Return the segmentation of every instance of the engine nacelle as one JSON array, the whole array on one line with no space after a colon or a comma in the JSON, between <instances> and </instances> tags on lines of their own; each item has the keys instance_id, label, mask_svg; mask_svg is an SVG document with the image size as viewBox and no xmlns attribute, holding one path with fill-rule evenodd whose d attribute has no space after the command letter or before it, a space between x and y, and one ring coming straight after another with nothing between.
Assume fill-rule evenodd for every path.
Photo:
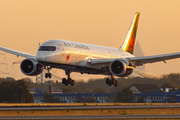
<instances>
[{"instance_id":1,"label":"engine nacelle","mask_svg":"<svg viewBox=\"0 0 180 120\"><path fill-rule=\"evenodd\" d=\"M41 65L34 59L28 58L30 59L26 59L21 62L20 68L21 70L25 75L34 76L38 75L38 74L42 73L43 70L42 65Z\"/></svg>"},{"instance_id":2,"label":"engine nacelle","mask_svg":"<svg viewBox=\"0 0 180 120\"><path fill-rule=\"evenodd\" d=\"M133 68L130 62L126 60L122 59L118 59L114 60L112 63L111 61L110 68L110 72L114 75L120 77L126 77L130 75L131 73L132 75L133 69Z\"/></svg>"}]
</instances>

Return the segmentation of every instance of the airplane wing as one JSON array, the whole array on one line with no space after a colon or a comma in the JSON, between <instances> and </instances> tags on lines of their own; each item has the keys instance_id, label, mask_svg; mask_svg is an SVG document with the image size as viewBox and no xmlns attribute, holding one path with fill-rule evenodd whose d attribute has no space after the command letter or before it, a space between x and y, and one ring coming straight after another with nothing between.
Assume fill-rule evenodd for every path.
<instances>
[{"instance_id":1,"label":"airplane wing","mask_svg":"<svg viewBox=\"0 0 180 120\"><path fill-rule=\"evenodd\" d=\"M180 58L180 52L176 53L164 54L160 55L148 56L138 57L126 58L131 62L132 62L134 66L140 66L144 64L151 63L153 63L163 61L165 64L166 62L166 60L175 59L176 58Z\"/></svg>"},{"instance_id":2,"label":"airplane wing","mask_svg":"<svg viewBox=\"0 0 180 120\"><path fill-rule=\"evenodd\" d=\"M142 66L144 64L150 63L159 62L161 61L166 63L166 60L174 59L176 58L180 58L180 52L176 53L166 54L158 55L148 56L136 57L122 58L127 60L132 64L134 65L132 66ZM94 64L101 64L110 63L115 60L118 59L122 59L120 58L111 58L109 59L94 59L88 60L89 63Z\"/></svg>"},{"instance_id":3,"label":"airplane wing","mask_svg":"<svg viewBox=\"0 0 180 120\"><path fill-rule=\"evenodd\" d=\"M29 54L17 51L11 49L3 48L5 47L0 47L0 50L5 52L19 56L25 57L28 58L36 58L36 56Z\"/></svg>"}]
</instances>

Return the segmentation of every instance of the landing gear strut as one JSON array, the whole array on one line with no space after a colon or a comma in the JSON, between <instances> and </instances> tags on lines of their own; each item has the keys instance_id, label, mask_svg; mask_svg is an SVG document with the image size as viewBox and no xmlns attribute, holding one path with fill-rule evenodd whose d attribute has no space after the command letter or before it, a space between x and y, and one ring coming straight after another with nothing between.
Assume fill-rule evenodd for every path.
<instances>
[{"instance_id":1,"label":"landing gear strut","mask_svg":"<svg viewBox=\"0 0 180 120\"><path fill-rule=\"evenodd\" d=\"M114 75L111 75L111 81L108 77L106 80L106 85L107 83L110 87L113 83L114 86L118 86L118 82L119 81L115 80Z\"/></svg>"},{"instance_id":2,"label":"landing gear strut","mask_svg":"<svg viewBox=\"0 0 180 120\"><path fill-rule=\"evenodd\" d=\"M49 71L51 68L50 66L46 66L48 67L46 68L48 71L48 73L45 73L45 78L51 78L52 76L52 75Z\"/></svg>"},{"instance_id":3,"label":"landing gear strut","mask_svg":"<svg viewBox=\"0 0 180 120\"><path fill-rule=\"evenodd\" d=\"M74 86L75 82L75 81L70 78L70 75L71 71L65 71L67 76L67 79L65 78L62 79L62 83L66 85L67 87L69 83L70 84L72 85L70 86Z\"/></svg>"}]
</instances>

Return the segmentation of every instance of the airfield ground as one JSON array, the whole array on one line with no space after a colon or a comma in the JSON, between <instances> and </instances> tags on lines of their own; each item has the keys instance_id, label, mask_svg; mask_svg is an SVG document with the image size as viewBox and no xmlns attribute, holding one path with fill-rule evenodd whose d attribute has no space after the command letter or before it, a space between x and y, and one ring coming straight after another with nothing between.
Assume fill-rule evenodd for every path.
<instances>
[{"instance_id":1,"label":"airfield ground","mask_svg":"<svg viewBox=\"0 0 180 120\"><path fill-rule=\"evenodd\" d=\"M0 103L0 107L7 106L85 106L83 105L92 106L96 106L94 105L98 106L102 106L101 105L105 106L112 105L180 105L180 103Z\"/></svg>"},{"instance_id":2,"label":"airfield ground","mask_svg":"<svg viewBox=\"0 0 180 120\"><path fill-rule=\"evenodd\" d=\"M35 110L19 111L20 110L14 111L13 110L7 111L0 111L0 116L19 116L26 115L31 116L31 115L35 116L40 115L124 115L147 114L180 114L180 108L163 108L161 109L100 109L84 110Z\"/></svg>"},{"instance_id":3,"label":"airfield ground","mask_svg":"<svg viewBox=\"0 0 180 120\"><path fill-rule=\"evenodd\" d=\"M26 110L24 111L16 110L0 111L0 116L31 116L50 115L125 115L148 114L180 114L180 108L155 108L145 109L142 108L138 109L89 109L81 110L83 109L71 110L67 109L55 110ZM0 107L4 107L15 106L13 107L20 106L62 106L85 105L180 105L180 104L176 103L157 103L149 104L145 103L141 104L137 103L117 103L105 104L87 103L83 103L67 104L62 103L58 104L0 104ZM132 120L141 120L139 119L129 119ZM176 119L166 119L169 120L178 120ZM154 120L152 119L145 119L148 120ZM162 119L157 119L160 120ZM110 120L109 118L108 120ZM163 120L165 120L164 118Z\"/></svg>"}]
</instances>

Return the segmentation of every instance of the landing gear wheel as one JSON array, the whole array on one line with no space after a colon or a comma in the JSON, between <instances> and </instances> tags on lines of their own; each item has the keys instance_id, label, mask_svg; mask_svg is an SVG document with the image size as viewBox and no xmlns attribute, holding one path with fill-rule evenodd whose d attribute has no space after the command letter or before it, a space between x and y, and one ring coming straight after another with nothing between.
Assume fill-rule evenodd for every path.
<instances>
[{"instance_id":1,"label":"landing gear wheel","mask_svg":"<svg viewBox=\"0 0 180 120\"><path fill-rule=\"evenodd\" d=\"M106 80L106 84L110 86L115 85L113 86L118 86L118 82L119 81L115 80L114 75L111 75L111 81L108 77Z\"/></svg>"},{"instance_id":2,"label":"landing gear wheel","mask_svg":"<svg viewBox=\"0 0 180 120\"><path fill-rule=\"evenodd\" d=\"M50 79L52 76L52 74L50 73L48 73Z\"/></svg>"},{"instance_id":3,"label":"landing gear wheel","mask_svg":"<svg viewBox=\"0 0 180 120\"><path fill-rule=\"evenodd\" d=\"M115 80L116 81L113 77L111 80L112 85L113 84L115 84Z\"/></svg>"},{"instance_id":4,"label":"landing gear wheel","mask_svg":"<svg viewBox=\"0 0 180 120\"><path fill-rule=\"evenodd\" d=\"M65 85L68 86L68 82L66 82Z\"/></svg>"},{"instance_id":5,"label":"landing gear wheel","mask_svg":"<svg viewBox=\"0 0 180 120\"><path fill-rule=\"evenodd\" d=\"M62 83L66 85L67 87L69 83L72 87L73 85L74 87L75 81L70 78L70 75L71 71L67 71L69 70L65 71L67 76L67 79L63 78L62 81Z\"/></svg>"},{"instance_id":6,"label":"landing gear wheel","mask_svg":"<svg viewBox=\"0 0 180 120\"><path fill-rule=\"evenodd\" d=\"M71 84L72 80L71 78L68 78L67 82L70 84Z\"/></svg>"},{"instance_id":7,"label":"landing gear wheel","mask_svg":"<svg viewBox=\"0 0 180 120\"><path fill-rule=\"evenodd\" d=\"M45 73L45 78L51 78L52 76L52 74L50 72L51 67L49 66L45 66L45 69L48 70L48 73Z\"/></svg>"},{"instance_id":8,"label":"landing gear wheel","mask_svg":"<svg viewBox=\"0 0 180 120\"><path fill-rule=\"evenodd\" d=\"M109 84L109 80L110 81L107 77L106 82L106 84Z\"/></svg>"},{"instance_id":9,"label":"landing gear wheel","mask_svg":"<svg viewBox=\"0 0 180 120\"><path fill-rule=\"evenodd\" d=\"M109 87L110 86L112 86L112 81L110 79L108 82Z\"/></svg>"},{"instance_id":10,"label":"landing gear wheel","mask_svg":"<svg viewBox=\"0 0 180 120\"><path fill-rule=\"evenodd\" d=\"M71 82L71 86L74 86L75 82L73 79Z\"/></svg>"},{"instance_id":11,"label":"landing gear wheel","mask_svg":"<svg viewBox=\"0 0 180 120\"><path fill-rule=\"evenodd\" d=\"M69 83L70 84L72 85L70 86L74 86L75 82L75 81L70 78L69 77L66 81L66 78L63 78L62 81L62 83L66 85L67 87Z\"/></svg>"},{"instance_id":12,"label":"landing gear wheel","mask_svg":"<svg viewBox=\"0 0 180 120\"><path fill-rule=\"evenodd\" d=\"M113 85L118 86L118 82L119 81L115 80L115 84Z\"/></svg>"},{"instance_id":13,"label":"landing gear wheel","mask_svg":"<svg viewBox=\"0 0 180 120\"><path fill-rule=\"evenodd\" d=\"M52 74L50 73L46 73L45 76L45 78L51 78L52 76Z\"/></svg>"},{"instance_id":14,"label":"landing gear wheel","mask_svg":"<svg viewBox=\"0 0 180 120\"><path fill-rule=\"evenodd\" d=\"M66 82L66 78L63 78L62 81L63 84L67 83Z\"/></svg>"},{"instance_id":15,"label":"landing gear wheel","mask_svg":"<svg viewBox=\"0 0 180 120\"><path fill-rule=\"evenodd\" d=\"M45 73L45 78L48 78L48 73Z\"/></svg>"}]
</instances>

